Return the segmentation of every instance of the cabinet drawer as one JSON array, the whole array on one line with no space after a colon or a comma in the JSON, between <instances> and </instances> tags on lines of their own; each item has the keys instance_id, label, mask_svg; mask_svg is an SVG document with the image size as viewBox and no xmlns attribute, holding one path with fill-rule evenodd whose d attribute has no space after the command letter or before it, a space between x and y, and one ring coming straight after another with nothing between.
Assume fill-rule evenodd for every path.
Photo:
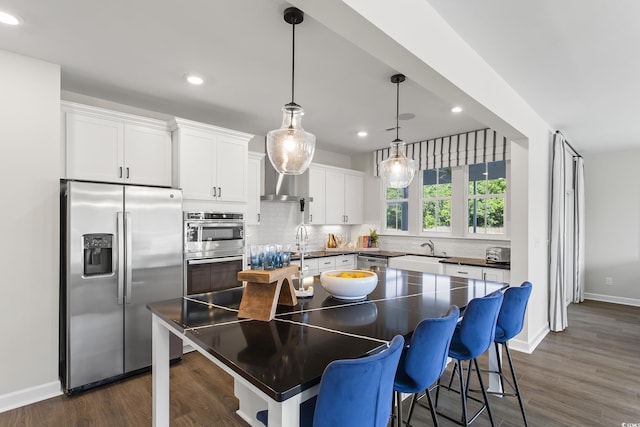
<instances>
[{"instance_id":1,"label":"cabinet drawer","mask_svg":"<svg viewBox=\"0 0 640 427\"><path fill-rule=\"evenodd\" d=\"M337 256L335 261L335 265L337 269L351 269L355 268L355 255L340 255L342 256Z\"/></svg>"},{"instance_id":2,"label":"cabinet drawer","mask_svg":"<svg viewBox=\"0 0 640 427\"><path fill-rule=\"evenodd\" d=\"M319 272L321 272L333 270L336 268L336 257L326 257L318 259L318 268Z\"/></svg>"}]
</instances>

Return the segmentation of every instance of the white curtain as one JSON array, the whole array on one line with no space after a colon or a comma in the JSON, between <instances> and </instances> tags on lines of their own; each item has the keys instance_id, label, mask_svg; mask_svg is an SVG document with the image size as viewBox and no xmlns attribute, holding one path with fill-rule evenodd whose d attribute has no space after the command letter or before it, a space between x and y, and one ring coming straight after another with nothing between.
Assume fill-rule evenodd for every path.
<instances>
[{"instance_id":1,"label":"white curtain","mask_svg":"<svg viewBox=\"0 0 640 427\"><path fill-rule=\"evenodd\" d=\"M567 311L567 302L581 302L584 298L584 167L583 160L569 145L558 131L554 136L553 143L551 211L550 213L549 312L550 330L555 331L562 331L568 326Z\"/></svg>"},{"instance_id":2,"label":"white curtain","mask_svg":"<svg viewBox=\"0 0 640 427\"><path fill-rule=\"evenodd\" d=\"M585 232L585 212L584 189L584 161L582 157L575 157L575 176L574 180L575 184L574 193L575 200L574 201L574 255L573 264L574 272L573 295L573 303L584 302L585 266L585 244L584 240Z\"/></svg>"}]
</instances>

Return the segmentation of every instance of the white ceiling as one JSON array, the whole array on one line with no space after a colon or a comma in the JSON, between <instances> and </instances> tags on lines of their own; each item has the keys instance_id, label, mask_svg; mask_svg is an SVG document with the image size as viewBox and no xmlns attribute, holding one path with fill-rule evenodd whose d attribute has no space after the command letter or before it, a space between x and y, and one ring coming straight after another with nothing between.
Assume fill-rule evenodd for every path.
<instances>
[{"instance_id":1,"label":"white ceiling","mask_svg":"<svg viewBox=\"0 0 640 427\"><path fill-rule=\"evenodd\" d=\"M0 48L62 65L62 89L132 106L262 135L280 125L282 105L290 101L291 28L281 17L287 4L281 0L109 0L0 0L0 9L20 15L25 24L17 28L0 25ZM580 0L521 2L506 0L484 0L480 2L455 2L448 0L428 0L439 12L553 128L561 129L577 149L588 151L632 147L640 134L637 105L640 84L634 81L640 70L633 48L638 39L632 18L640 15L640 2L593 0L584 5ZM305 108L304 128L317 136L319 148L349 155L387 146L396 135L384 129L395 126L395 87L388 79L397 72L318 23L308 15L304 23L296 27L296 101ZM401 121L400 137L408 142L481 128L485 125L464 113L450 113L451 104L409 80L400 86L400 113L414 113L415 119ZM200 73L207 82L198 88L185 83L183 76L189 72ZM363 129L370 133L366 139L357 138L356 132Z\"/></svg>"},{"instance_id":2,"label":"white ceiling","mask_svg":"<svg viewBox=\"0 0 640 427\"><path fill-rule=\"evenodd\" d=\"M561 130L575 148L583 153L634 148L640 147L640 57L638 50L640 39L640 3L636 0L539 0L529 1L495 0L470 1L428 0L437 12L502 76L553 129Z\"/></svg>"}]
</instances>

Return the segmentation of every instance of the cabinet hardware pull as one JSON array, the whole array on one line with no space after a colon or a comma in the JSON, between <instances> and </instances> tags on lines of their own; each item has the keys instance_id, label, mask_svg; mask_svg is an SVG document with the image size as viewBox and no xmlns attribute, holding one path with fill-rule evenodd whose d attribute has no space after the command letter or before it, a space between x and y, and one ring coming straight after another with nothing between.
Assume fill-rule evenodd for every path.
<instances>
[{"instance_id":1,"label":"cabinet hardware pull","mask_svg":"<svg viewBox=\"0 0 640 427\"><path fill-rule=\"evenodd\" d=\"M119 178L122 178L123 176L123 168L121 167L119 167Z\"/></svg>"},{"instance_id":2,"label":"cabinet hardware pull","mask_svg":"<svg viewBox=\"0 0 640 427\"><path fill-rule=\"evenodd\" d=\"M468 274L468 272L462 271L458 271L458 274Z\"/></svg>"},{"instance_id":3,"label":"cabinet hardware pull","mask_svg":"<svg viewBox=\"0 0 640 427\"><path fill-rule=\"evenodd\" d=\"M311 213L309 216L309 221L310 223L313 222L312 215Z\"/></svg>"},{"instance_id":4,"label":"cabinet hardware pull","mask_svg":"<svg viewBox=\"0 0 640 427\"><path fill-rule=\"evenodd\" d=\"M216 197L220 198L221 196L221 187L218 187L218 196Z\"/></svg>"},{"instance_id":5,"label":"cabinet hardware pull","mask_svg":"<svg viewBox=\"0 0 640 427\"><path fill-rule=\"evenodd\" d=\"M257 216L257 222L259 223L261 219L260 215L262 214L258 213Z\"/></svg>"},{"instance_id":6,"label":"cabinet hardware pull","mask_svg":"<svg viewBox=\"0 0 640 427\"><path fill-rule=\"evenodd\" d=\"M126 167L126 178L129 179L130 177L130 171L129 167Z\"/></svg>"}]
</instances>

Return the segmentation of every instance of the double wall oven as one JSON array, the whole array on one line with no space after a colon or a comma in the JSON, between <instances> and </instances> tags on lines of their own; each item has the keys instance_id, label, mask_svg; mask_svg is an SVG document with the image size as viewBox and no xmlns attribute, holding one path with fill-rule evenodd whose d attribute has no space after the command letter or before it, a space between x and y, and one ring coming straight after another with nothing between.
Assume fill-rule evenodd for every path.
<instances>
[{"instance_id":1,"label":"double wall oven","mask_svg":"<svg viewBox=\"0 0 640 427\"><path fill-rule=\"evenodd\" d=\"M189 295L241 286L237 279L237 273L244 269L244 233L245 229L244 214L238 213L199 212L184 212L184 230L185 294Z\"/></svg>"}]
</instances>

